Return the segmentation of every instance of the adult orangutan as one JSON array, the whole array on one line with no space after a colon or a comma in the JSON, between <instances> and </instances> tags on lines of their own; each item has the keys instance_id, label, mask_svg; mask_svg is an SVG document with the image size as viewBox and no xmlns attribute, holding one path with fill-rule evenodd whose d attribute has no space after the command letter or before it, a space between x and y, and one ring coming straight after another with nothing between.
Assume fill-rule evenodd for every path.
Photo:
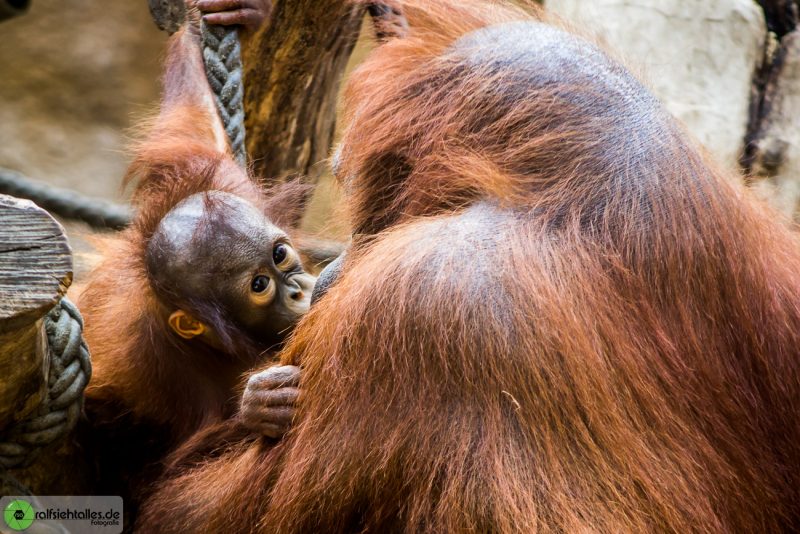
<instances>
[{"instance_id":1,"label":"adult orangutan","mask_svg":"<svg viewBox=\"0 0 800 534\"><path fill-rule=\"evenodd\" d=\"M347 125L338 166L356 235L339 279L300 322L281 359L304 367L296 426L278 446L259 438L221 443L211 456L177 458L171 474L147 505L140 525L143 531L384 532L741 532L794 531L800 525L800 242L787 226L708 159L648 90L606 51L545 21L545 15L508 4L473 0L407 0L408 36L380 45L352 77L344 99Z\"/></svg>"}]
</instances>

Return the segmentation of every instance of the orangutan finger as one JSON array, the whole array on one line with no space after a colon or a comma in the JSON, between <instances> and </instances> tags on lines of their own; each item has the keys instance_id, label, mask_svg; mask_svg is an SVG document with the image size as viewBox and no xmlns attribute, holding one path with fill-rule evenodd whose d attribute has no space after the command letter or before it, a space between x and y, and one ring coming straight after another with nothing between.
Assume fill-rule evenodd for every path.
<instances>
[{"instance_id":1,"label":"orangutan finger","mask_svg":"<svg viewBox=\"0 0 800 534\"><path fill-rule=\"evenodd\" d=\"M261 390L278 389L284 387L295 387L299 386L300 376L300 368L296 366L275 366L254 374L248 380L246 390Z\"/></svg>"},{"instance_id":2,"label":"orangutan finger","mask_svg":"<svg viewBox=\"0 0 800 534\"><path fill-rule=\"evenodd\" d=\"M202 13L212 13L237 10L243 7L243 0L199 0L196 2L196 6Z\"/></svg>"},{"instance_id":3,"label":"orangutan finger","mask_svg":"<svg viewBox=\"0 0 800 534\"><path fill-rule=\"evenodd\" d=\"M260 406L295 406L299 395L299 388L284 388L252 391L250 395L244 401L250 404L254 404Z\"/></svg>"}]
</instances>

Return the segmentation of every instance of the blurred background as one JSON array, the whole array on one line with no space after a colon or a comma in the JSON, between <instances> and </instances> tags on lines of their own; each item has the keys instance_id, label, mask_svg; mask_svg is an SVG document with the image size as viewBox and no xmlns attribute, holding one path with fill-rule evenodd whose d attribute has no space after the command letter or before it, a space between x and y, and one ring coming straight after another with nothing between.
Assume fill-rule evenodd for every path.
<instances>
[{"instance_id":1,"label":"blurred background","mask_svg":"<svg viewBox=\"0 0 800 534\"><path fill-rule=\"evenodd\" d=\"M166 35L158 30L153 23L145 1L117 0L34 0L26 14L1 24L0 33L3 44L0 48L0 166L20 171L34 179L77 190L90 195L121 200L120 180L126 166L125 147L126 132L135 120L153 107L159 92L158 79Z\"/></svg>"},{"instance_id":2,"label":"blurred background","mask_svg":"<svg viewBox=\"0 0 800 534\"><path fill-rule=\"evenodd\" d=\"M547 7L581 30L607 43L648 81L665 104L716 157L721 164L746 179L750 185L789 218L796 219L800 202L800 43L796 29L797 1L788 0L548 0ZM0 24L0 166L19 171L33 179L120 202L126 198L120 184L127 163L126 140L132 124L153 110L159 95L159 74L166 36L154 26L145 0L35 0L26 14ZM338 196L329 176L322 179L305 224L307 229L335 237L347 236L347 225L335 215ZM68 231L78 252L89 250L79 237L89 229L79 224L68 224ZM370 47L363 39L350 62L355 65Z\"/></svg>"}]
</instances>

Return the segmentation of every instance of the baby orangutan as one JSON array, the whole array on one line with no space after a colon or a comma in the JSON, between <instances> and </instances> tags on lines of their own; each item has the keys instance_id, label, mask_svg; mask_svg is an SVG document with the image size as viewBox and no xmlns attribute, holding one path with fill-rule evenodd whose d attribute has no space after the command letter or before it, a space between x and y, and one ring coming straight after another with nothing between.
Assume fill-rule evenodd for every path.
<instances>
[{"instance_id":1,"label":"baby orangutan","mask_svg":"<svg viewBox=\"0 0 800 534\"><path fill-rule=\"evenodd\" d=\"M296 222L298 199L306 194L306 188L291 183L265 191L233 160L204 71L196 24L198 12L189 13L193 22L171 37L167 54L161 110L137 146L125 180L136 183L132 198L137 211L130 227L97 243L101 258L78 301L85 317L85 337L92 351L94 372L86 393L87 443L97 464L97 494L124 495L128 522L142 493L158 475L164 456L197 430L237 416L243 375L253 366L266 364L308 307L315 278L304 271L300 258L315 251L297 250L286 231ZM281 367L267 372L275 391L259 391L264 401L257 412L249 409L241 421L261 433L279 438L289 426L297 393L297 368Z\"/></svg>"},{"instance_id":2,"label":"baby orangutan","mask_svg":"<svg viewBox=\"0 0 800 534\"><path fill-rule=\"evenodd\" d=\"M219 191L194 194L180 203L164 217L148 245L146 255L147 270L155 290L163 295L163 301L183 303L170 313L167 322L177 335L187 340L196 339L209 346L222 351L235 341L230 336L243 333L265 346L278 345L308 308L315 278L304 271L297 252L292 248L286 233L274 225L254 206L240 197ZM241 415L244 425L274 439L281 436L289 429L298 392L299 368L292 366L272 367L248 380ZM212 301L226 308L229 319L238 329L233 333L214 325L214 309L208 306Z\"/></svg>"},{"instance_id":3,"label":"baby orangutan","mask_svg":"<svg viewBox=\"0 0 800 534\"><path fill-rule=\"evenodd\" d=\"M277 346L308 309L315 278L304 271L298 254L292 246L286 233L275 225L250 203L240 197L219 191L194 194L180 203L164 217L148 244L146 255L147 270L155 292L161 294L163 302L179 303L169 314L167 322L176 335L187 340L195 339L217 350L224 351L238 342L233 336L242 335L262 346ZM293 365L268 369L248 381L247 400L242 406L242 419L246 426L267 436L278 438L288 430L294 412L293 407L298 393L299 369ZM227 312L228 322L215 321L216 309L209 303L214 303Z\"/></svg>"}]
</instances>

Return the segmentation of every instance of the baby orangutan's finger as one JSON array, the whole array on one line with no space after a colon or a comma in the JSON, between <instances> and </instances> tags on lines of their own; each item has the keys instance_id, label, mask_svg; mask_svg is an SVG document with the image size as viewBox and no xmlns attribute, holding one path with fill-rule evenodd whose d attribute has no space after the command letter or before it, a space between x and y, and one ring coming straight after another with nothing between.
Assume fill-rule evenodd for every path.
<instances>
[{"instance_id":1,"label":"baby orangutan's finger","mask_svg":"<svg viewBox=\"0 0 800 534\"><path fill-rule=\"evenodd\" d=\"M255 421L259 420L263 423L268 424L274 424L274 425L288 428L291 424L295 415L295 410L293 407L285 406L275 407L264 410L260 415L260 419L251 419Z\"/></svg>"},{"instance_id":2,"label":"baby orangutan's finger","mask_svg":"<svg viewBox=\"0 0 800 534\"><path fill-rule=\"evenodd\" d=\"M295 411L293 407L285 406L280 407L272 407L254 411L249 410L241 412L241 418L244 425L251 430L272 438L280 438L290 430Z\"/></svg>"},{"instance_id":3,"label":"baby orangutan's finger","mask_svg":"<svg viewBox=\"0 0 800 534\"><path fill-rule=\"evenodd\" d=\"M245 396L249 390L272 390L284 387L298 387L301 373L300 368L296 366L275 366L254 374L249 377L245 391Z\"/></svg>"},{"instance_id":4,"label":"baby orangutan's finger","mask_svg":"<svg viewBox=\"0 0 800 534\"><path fill-rule=\"evenodd\" d=\"M299 395L299 388L288 387L272 390L251 390L247 396L245 401L243 397L243 404L266 407L277 406L295 406Z\"/></svg>"},{"instance_id":5,"label":"baby orangutan's finger","mask_svg":"<svg viewBox=\"0 0 800 534\"><path fill-rule=\"evenodd\" d=\"M254 26L257 27L259 19L257 12L249 9L241 9L243 10L221 12L215 13L210 13L203 15L203 20L210 25L220 25L224 26L239 25L250 29Z\"/></svg>"},{"instance_id":6,"label":"baby orangutan's finger","mask_svg":"<svg viewBox=\"0 0 800 534\"><path fill-rule=\"evenodd\" d=\"M197 0L195 5L201 12L206 13L229 11L236 10L242 8L245 0Z\"/></svg>"},{"instance_id":7,"label":"baby orangutan's finger","mask_svg":"<svg viewBox=\"0 0 800 534\"><path fill-rule=\"evenodd\" d=\"M268 0L199 0L196 4L198 8L203 14L203 19L207 24L228 26L237 25L241 26L249 32L253 32L259 28L269 16L272 10L272 3Z\"/></svg>"}]
</instances>

